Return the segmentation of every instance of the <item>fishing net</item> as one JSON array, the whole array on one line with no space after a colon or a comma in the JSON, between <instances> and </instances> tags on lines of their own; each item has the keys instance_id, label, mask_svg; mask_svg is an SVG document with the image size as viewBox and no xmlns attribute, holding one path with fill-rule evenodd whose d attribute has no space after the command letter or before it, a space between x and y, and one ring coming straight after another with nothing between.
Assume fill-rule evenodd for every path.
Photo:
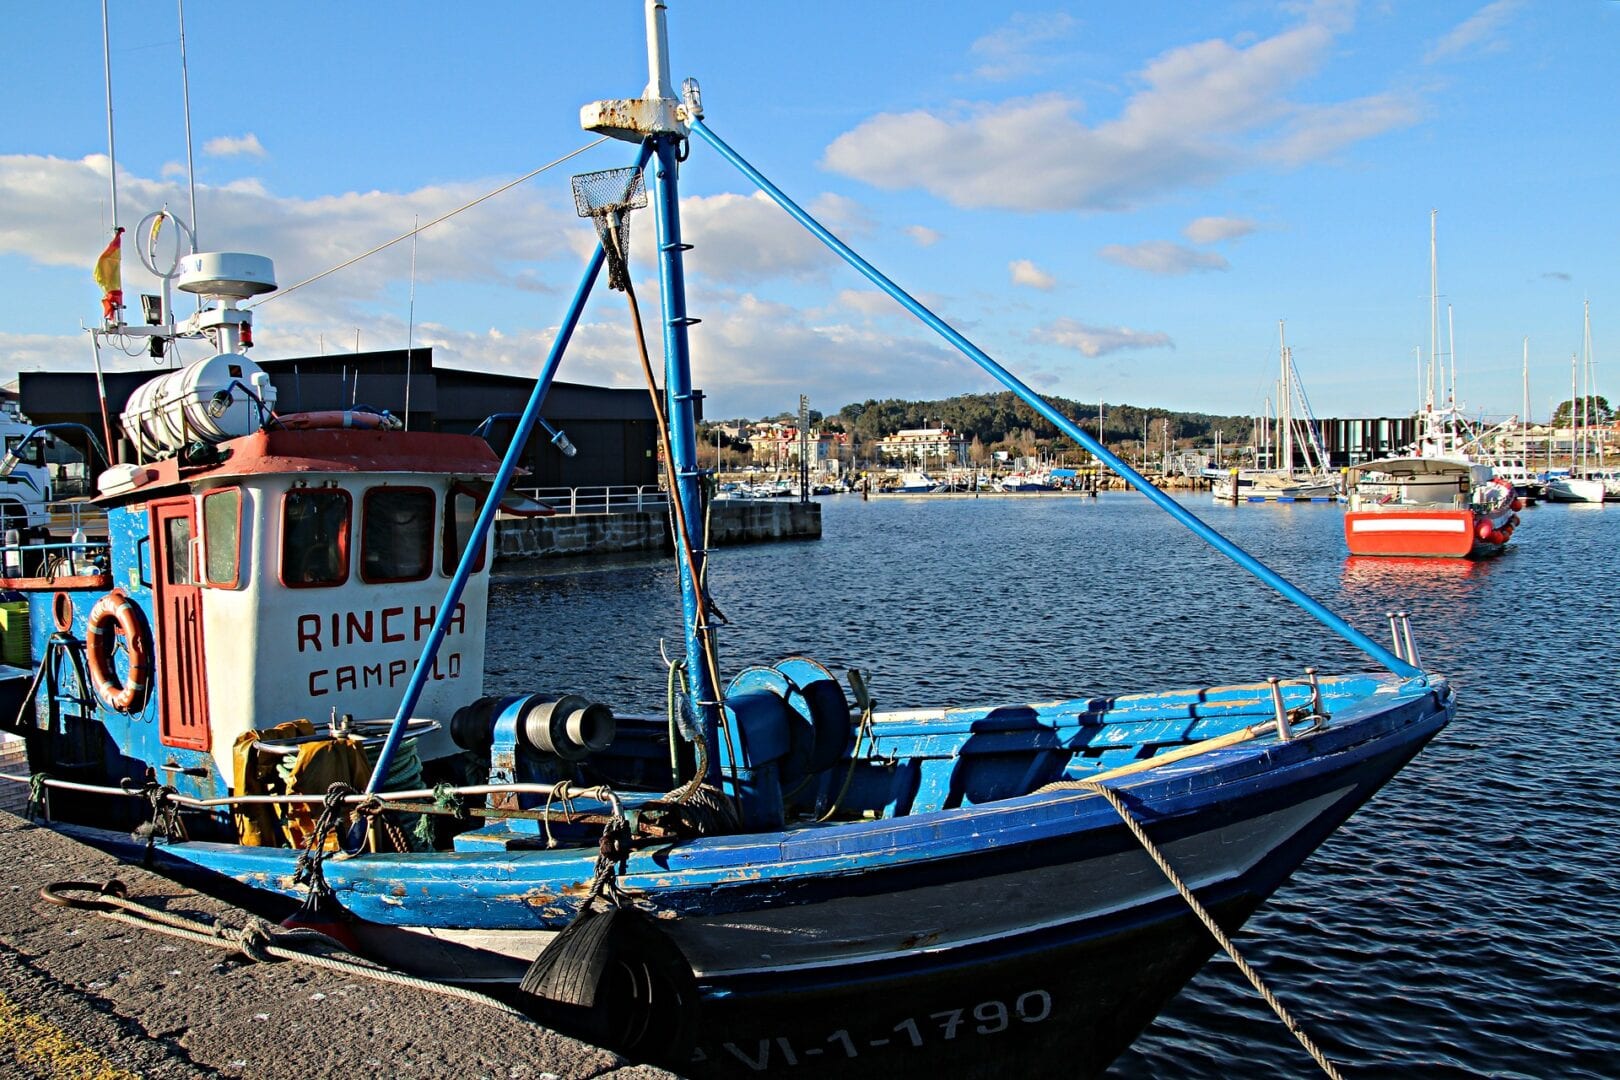
<instances>
[{"instance_id":1,"label":"fishing net","mask_svg":"<svg viewBox=\"0 0 1620 1080\"><path fill-rule=\"evenodd\" d=\"M606 257L609 287L624 292L628 284L629 226L629 212L647 206L643 174L639 169L627 167L576 175L571 179L578 216L593 218Z\"/></svg>"}]
</instances>

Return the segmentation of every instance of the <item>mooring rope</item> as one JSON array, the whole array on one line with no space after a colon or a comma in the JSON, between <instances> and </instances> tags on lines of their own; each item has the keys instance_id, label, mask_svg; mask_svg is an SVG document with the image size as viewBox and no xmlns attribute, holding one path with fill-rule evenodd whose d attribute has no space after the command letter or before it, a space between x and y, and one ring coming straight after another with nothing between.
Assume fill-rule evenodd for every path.
<instances>
[{"instance_id":1,"label":"mooring rope","mask_svg":"<svg viewBox=\"0 0 1620 1080\"><path fill-rule=\"evenodd\" d=\"M1162 852L1147 835L1144 829L1115 790L1103 784L1084 780L1075 782L1077 786L1099 794L1110 803L1125 824L1190 908L1279 1018L1326 1074L1334 1080L1344 1080L1333 1064L1265 984L1261 977L1241 955L1232 941L1172 867Z\"/></svg>"},{"instance_id":2,"label":"mooring rope","mask_svg":"<svg viewBox=\"0 0 1620 1080\"><path fill-rule=\"evenodd\" d=\"M104 883L68 881L54 883L40 890L41 899L62 906L96 911L103 918L217 948L238 952L255 961L290 960L349 976L420 989L495 1009L520 1018L525 1014L500 1001L478 992L412 976L381 966L312 953L287 944L296 941L341 949L342 945L326 935L308 929L283 929L255 917L239 928L217 921L206 923L151 908L126 899L127 888L115 878ZM75 898L68 893L94 893L93 899Z\"/></svg>"}]
</instances>

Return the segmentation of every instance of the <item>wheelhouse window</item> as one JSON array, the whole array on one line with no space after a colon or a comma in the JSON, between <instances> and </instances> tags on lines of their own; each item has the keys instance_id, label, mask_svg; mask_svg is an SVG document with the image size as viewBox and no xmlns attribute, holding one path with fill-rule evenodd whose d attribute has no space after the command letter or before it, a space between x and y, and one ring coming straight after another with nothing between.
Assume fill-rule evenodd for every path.
<instances>
[{"instance_id":1,"label":"wheelhouse window","mask_svg":"<svg viewBox=\"0 0 1620 1080\"><path fill-rule=\"evenodd\" d=\"M204 565L206 584L219 587L235 587L239 582L240 527L242 498L239 487L208 491L202 498Z\"/></svg>"},{"instance_id":2,"label":"wheelhouse window","mask_svg":"<svg viewBox=\"0 0 1620 1080\"><path fill-rule=\"evenodd\" d=\"M432 489L416 487L378 487L366 492L363 503L361 549L361 578L368 583L406 582L424 579L430 574L434 542L435 498Z\"/></svg>"},{"instance_id":3,"label":"wheelhouse window","mask_svg":"<svg viewBox=\"0 0 1620 1080\"><path fill-rule=\"evenodd\" d=\"M172 517L164 520L165 582L170 585L194 585L192 558L192 521L187 517Z\"/></svg>"},{"instance_id":4,"label":"wheelhouse window","mask_svg":"<svg viewBox=\"0 0 1620 1080\"><path fill-rule=\"evenodd\" d=\"M462 484L456 484L447 495L443 525L442 560L442 573L449 576L455 573L482 506L483 496ZM475 573L483 569L486 552L481 547L472 568Z\"/></svg>"},{"instance_id":5,"label":"wheelhouse window","mask_svg":"<svg viewBox=\"0 0 1620 1080\"><path fill-rule=\"evenodd\" d=\"M283 501L283 525L281 559L281 579L284 585L295 588L336 586L346 582L349 571L349 540L352 499L346 491L333 488L298 488L287 492Z\"/></svg>"}]
</instances>

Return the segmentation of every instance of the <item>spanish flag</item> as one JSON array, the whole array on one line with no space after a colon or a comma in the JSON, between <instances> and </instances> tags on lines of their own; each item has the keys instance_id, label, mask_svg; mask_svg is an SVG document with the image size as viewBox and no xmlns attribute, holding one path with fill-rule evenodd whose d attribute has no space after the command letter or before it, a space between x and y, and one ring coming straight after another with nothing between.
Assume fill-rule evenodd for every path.
<instances>
[{"instance_id":1,"label":"spanish flag","mask_svg":"<svg viewBox=\"0 0 1620 1080\"><path fill-rule=\"evenodd\" d=\"M104 293L102 302L104 319L110 323L117 321L119 310L122 306L121 269L121 237L124 227L116 227L113 237L96 262L93 274L95 282L102 288Z\"/></svg>"}]
</instances>

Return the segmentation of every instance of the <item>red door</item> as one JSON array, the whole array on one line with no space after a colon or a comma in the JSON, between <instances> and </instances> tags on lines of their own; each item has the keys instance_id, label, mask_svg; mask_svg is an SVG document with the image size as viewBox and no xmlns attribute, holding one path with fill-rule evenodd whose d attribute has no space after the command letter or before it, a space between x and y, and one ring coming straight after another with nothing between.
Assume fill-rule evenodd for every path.
<instances>
[{"instance_id":1,"label":"red door","mask_svg":"<svg viewBox=\"0 0 1620 1080\"><path fill-rule=\"evenodd\" d=\"M200 588L196 584L198 568L194 564L196 521L195 503L190 497L153 503L150 508L153 543L154 608L156 616L156 671L160 684L160 739L164 745L207 751L210 747L210 737Z\"/></svg>"}]
</instances>

